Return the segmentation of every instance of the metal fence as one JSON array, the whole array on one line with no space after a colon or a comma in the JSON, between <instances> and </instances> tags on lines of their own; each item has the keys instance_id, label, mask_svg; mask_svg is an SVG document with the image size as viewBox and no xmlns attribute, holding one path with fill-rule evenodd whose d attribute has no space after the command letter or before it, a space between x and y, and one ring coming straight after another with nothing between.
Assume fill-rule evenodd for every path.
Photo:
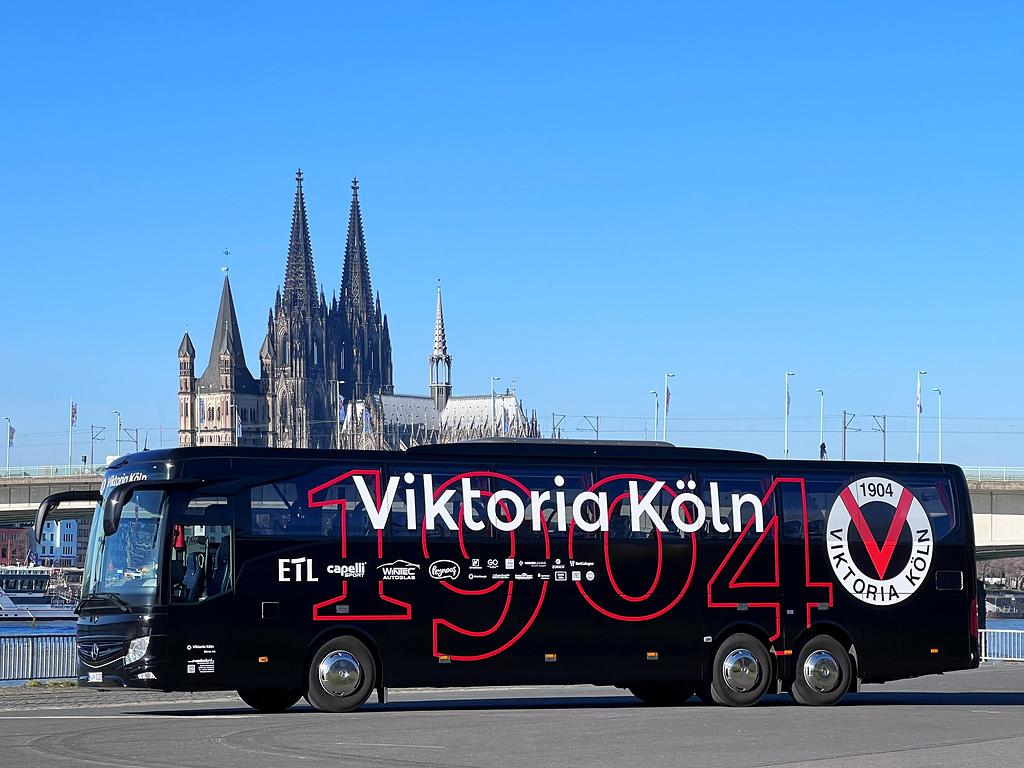
<instances>
[{"instance_id":1,"label":"metal fence","mask_svg":"<svg viewBox=\"0 0 1024 768\"><path fill-rule=\"evenodd\" d=\"M1004 629L986 629L980 631L981 649L981 661L1024 661L1024 630Z\"/></svg>"},{"instance_id":2,"label":"metal fence","mask_svg":"<svg viewBox=\"0 0 1024 768\"><path fill-rule=\"evenodd\" d=\"M38 477L42 478L59 477L81 477L90 478L102 475L107 464L73 464L71 465L50 465L12 466L8 468L4 465L0 465L0 478L21 478Z\"/></svg>"},{"instance_id":3,"label":"metal fence","mask_svg":"<svg viewBox=\"0 0 1024 768\"><path fill-rule=\"evenodd\" d=\"M962 468L968 480L999 482L1024 482L1024 467L974 467L964 466Z\"/></svg>"},{"instance_id":4,"label":"metal fence","mask_svg":"<svg viewBox=\"0 0 1024 768\"><path fill-rule=\"evenodd\" d=\"M15 636L0 637L0 681L53 679L58 678L77 678L76 639L74 635L52 635Z\"/></svg>"}]
</instances>

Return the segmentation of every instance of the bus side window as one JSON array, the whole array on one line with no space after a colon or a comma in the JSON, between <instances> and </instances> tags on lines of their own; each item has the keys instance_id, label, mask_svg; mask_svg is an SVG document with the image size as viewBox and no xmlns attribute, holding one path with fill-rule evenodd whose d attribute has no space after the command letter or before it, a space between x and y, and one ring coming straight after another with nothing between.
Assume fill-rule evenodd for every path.
<instances>
[{"instance_id":1,"label":"bus side window","mask_svg":"<svg viewBox=\"0 0 1024 768\"><path fill-rule=\"evenodd\" d=\"M250 510L247 517L248 525L242 529L246 535L302 539L319 538L340 538L342 505L330 503L344 501L348 540L355 540L375 537L354 483L343 482L330 486L317 494L315 506L310 506L308 492L335 477L343 470L332 468L309 473L301 478L276 481L249 489Z\"/></svg>"},{"instance_id":2,"label":"bus side window","mask_svg":"<svg viewBox=\"0 0 1024 768\"><path fill-rule=\"evenodd\" d=\"M804 485L806 496L808 541L822 541L825 537L825 523L830 507L845 484L848 478L838 476L823 477L819 476L806 479ZM788 540L802 540L804 536L803 502L799 485L795 483L783 483L782 488L782 497L784 522L783 527L783 537Z\"/></svg>"},{"instance_id":3,"label":"bus side window","mask_svg":"<svg viewBox=\"0 0 1024 768\"><path fill-rule=\"evenodd\" d=\"M746 502L740 504L738 521L732 502L748 495L756 497L762 504L762 520L765 528L775 514L775 493L764 502L765 497L772 484L772 478L768 473L754 472L718 472L711 470L702 473L700 486L702 498L705 502L708 518L705 524L703 533L706 538L735 539L756 514L756 505ZM717 483L719 512L720 520L729 527L729 532L720 532L715 529L712 519L712 505L711 482ZM748 529L746 536L757 537L761 534L756 523Z\"/></svg>"},{"instance_id":4,"label":"bus side window","mask_svg":"<svg viewBox=\"0 0 1024 768\"><path fill-rule=\"evenodd\" d=\"M631 539L648 539L656 536L654 522L648 514L641 514L638 518L638 530L632 530L631 483L636 482L637 499L641 499L651 491L651 482L627 477L602 483L598 491L607 494L609 510L609 538L618 540ZM676 484L678 480L685 483L693 478L693 471L686 469L661 469L654 471L643 469L616 469L615 471L602 473L603 477L613 477L617 475L642 475L662 482L666 485L651 504L669 531L664 536L679 538L685 536L674 523L671 516L671 504L675 493L679 493ZM688 519L687 513L682 513L683 519ZM694 510L688 509L691 519Z\"/></svg>"}]
</instances>

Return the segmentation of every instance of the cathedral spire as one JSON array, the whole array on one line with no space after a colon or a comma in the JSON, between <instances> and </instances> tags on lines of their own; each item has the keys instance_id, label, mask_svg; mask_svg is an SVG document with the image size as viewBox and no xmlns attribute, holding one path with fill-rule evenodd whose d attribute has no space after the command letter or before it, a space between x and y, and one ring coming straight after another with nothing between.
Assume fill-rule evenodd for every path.
<instances>
[{"instance_id":1,"label":"cathedral spire","mask_svg":"<svg viewBox=\"0 0 1024 768\"><path fill-rule=\"evenodd\" d=\"M316 282L307 216L302 185L303 175L300 168L296 174L296 189L284 286L285 306L304 305L310 308L316 303Z\"/></svg>"},{"instance_id":2,"label":"cathedral spire","mask_svg":"<svg viewBox=\"0 0 1024 768\"><path fill-rule=\"evenodd\" d=\"M373 297L358 194L358 178L352 180L352 196L341 287L342 302L357 316L369 319L374 308Z\"/></svg>"},{"instance_id":3,"label":"cathedral spire","mask_svg":"<svg viewBox=\"0 0 1024 768\"><path fill-rule=\"evenodd\" d=\"M437 288L437 297L435 327L433 358L442 360L448 357L443 311L441 286L439 284Z\"/></svg>"}]
</instances>

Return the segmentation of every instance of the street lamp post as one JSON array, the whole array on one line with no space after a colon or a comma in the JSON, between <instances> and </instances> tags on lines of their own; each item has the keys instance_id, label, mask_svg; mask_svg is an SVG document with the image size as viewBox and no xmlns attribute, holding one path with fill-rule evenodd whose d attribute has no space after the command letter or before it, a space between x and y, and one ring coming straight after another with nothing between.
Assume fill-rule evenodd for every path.
<instances>
[{"instance_id":1,"label":"street lamp post","mask_svg":"<svg viewBox=\"0 0 1024 768\"><path fill-rule=\"evenodd\" d=\"M819 452L820 458L824 458L821 451L821 448L824 444L823 428L824 396L824 392L822 388L817 388L816 390L819 395Z\"/></svg>"},{"instance_id":2,"label":"street lamp post","mask_svg":"<svg viewBox=\"0 0 1024 768\"><path fill-rule=\"evenodd\" d=\"M113 414L117 416L116 433L116 453L119 458L121 455L121 417L120 410L113 410Z\"/></svg>"},{"instance_id":3,"label":"street lamp post","mask_svg":"<svg viewBox=\"0 0 1024 768\"><path fill-rule=\"evenodd\" d=\"M490 383L491 406L492 426L492 437L497 435L496 411L495 402L495 393L494 386L495 382L500 380L501 376L490 376Z\"/></svg>"},{"instance_id":4,"label":"street lamp post","mask_svg":"<svg viewBox=\"0 0 1024 768\"><path fill-rule=\"evenodd\" d=\"M940 464L942 461L942 389L937 387L932 390L937 393L938 397L937 411L938 427L938 460Z\"/></svg>"},{"instance_id":5,"label":"street lamp post","mask_svg":"<svg viewBox=\"0 0 1024 768\"><path fill-rule=\"evenodd\" d=\"M795 372L786 372L785 377L785 402L784 425L784 458L788 459L789 449L789 424L790 404L791 400L790 393L790 377L795 376Z\"/></svg>"},{"instance_id":6,"label":"street lamp post","mask_svg":"<svg viewBox=\"0 0 1024 768\"><path fill-rule=\"evenodd\" d=\"M650 394L654 395L654 431L653 429L654 440L656 440L657 436L659 417L659 393L655 390L650 390Z\"/></svg>"},{"instance_id":7,"label":"street lamp post","mask_svg":"<svg viewBox=\"0 0 1024 768\"><path fill-rule=\"evenodd\" d=\"M920 439L921 415L923 408L921 393L921 377L927 374L927 371L919 370L917 374L916 403L916 459L919 463L921 459Z\"/></svg>"},{"instance_id":8,"label":"street lamp post","mask_svg":"<svg viewBox=\"0 0 1024 768\"><path fill-rule=\"evenodd\" d=\"M663 431L663 441L667 441L667 424L669 409L670 396L668 384L669 377L670 378L676 377L674 373L665 373L664 398L664 416L662 433Z\"/></svg>"}]
</instances>

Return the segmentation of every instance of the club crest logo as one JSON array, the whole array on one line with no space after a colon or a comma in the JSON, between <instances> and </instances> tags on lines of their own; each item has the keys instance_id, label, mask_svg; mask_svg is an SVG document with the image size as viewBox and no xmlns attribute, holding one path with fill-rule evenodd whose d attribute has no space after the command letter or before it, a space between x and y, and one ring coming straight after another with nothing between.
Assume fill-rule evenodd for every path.
<instances>
[{"instance_id":1,"label":"club crest logo","mask_svg":"<svg viewBox=\"0 0 1024 768\"><path fill-rule=\"evenodd\" d=\"M827 544L830 563L843 588L863 602L874 605L891 605L907 599L920 587L929 571L934 548L933 532L929 518L920 501L906 488L892 479L874 476L857 479L842 490L829 511L827 521Z\"/></svg>"}]
</instances>

